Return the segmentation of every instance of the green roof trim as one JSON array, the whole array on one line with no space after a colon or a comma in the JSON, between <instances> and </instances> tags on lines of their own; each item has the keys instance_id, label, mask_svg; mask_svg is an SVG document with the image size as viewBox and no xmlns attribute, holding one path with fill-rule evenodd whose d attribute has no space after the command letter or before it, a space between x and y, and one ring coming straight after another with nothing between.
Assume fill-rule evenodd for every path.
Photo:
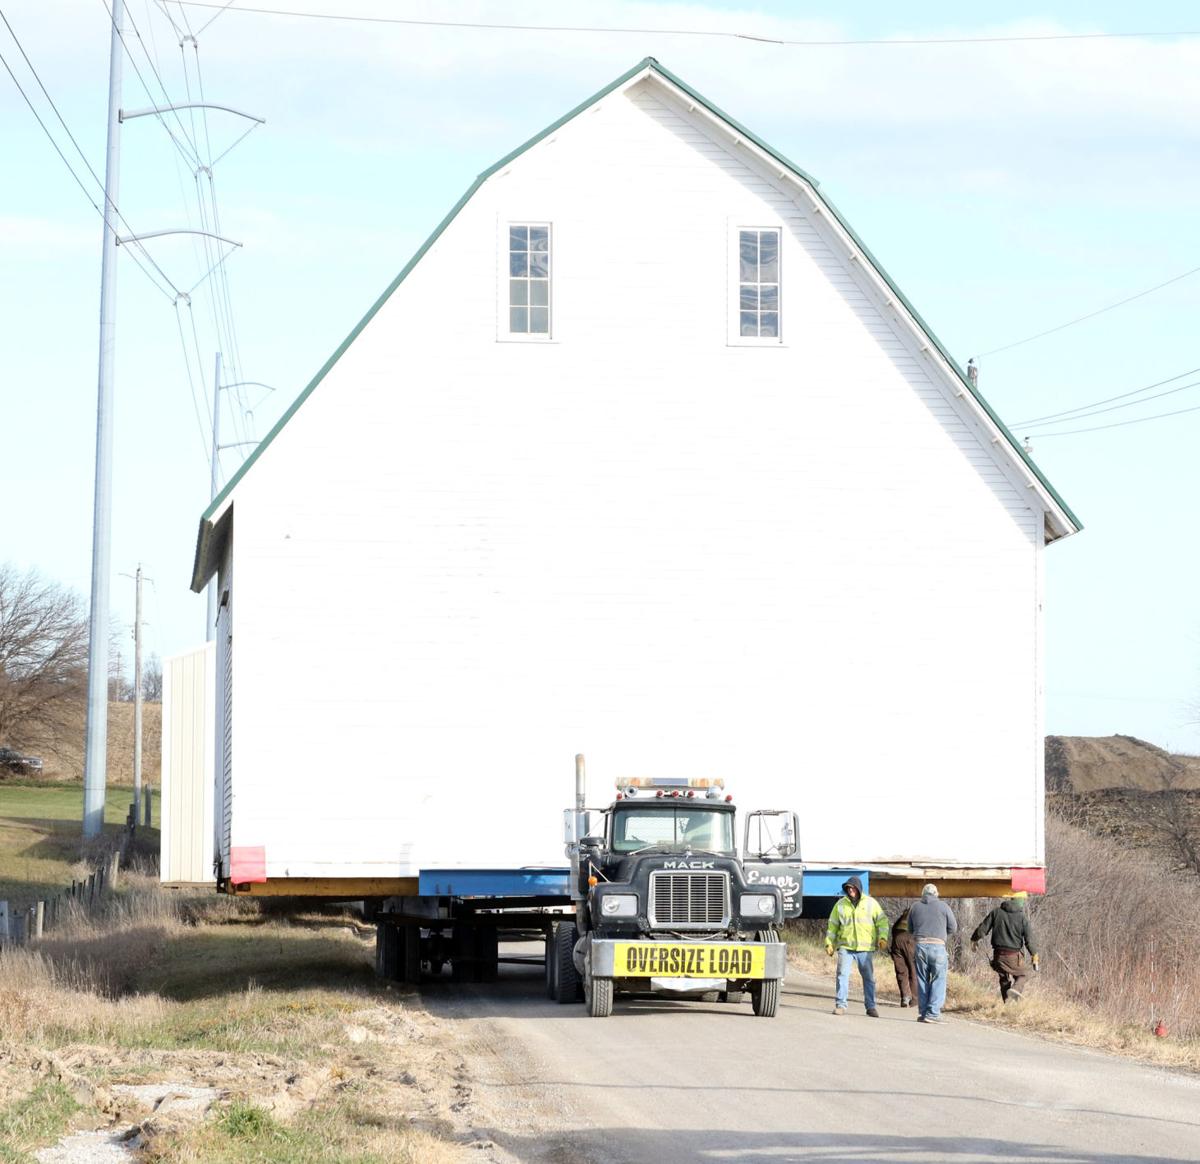
<instances>
[{"instance_id":1,"label":"green roof trim","mask_svg":"<svg viewBox=\"0 0 1200 1164\"><path fill-rule=\"evenodd\" d=\"M660 64L654 57L647 57L478 175L476 179L316 374L201 515L192 582L193 590L204 588L202 553L206 542L205 527L252 466L352 344L487 179L587 109L646 70L657 73L809 185L895 295L978 404L1006 438L1008 443L1078 530L1082 524L966 375L840 212L819 190L818 181Z\"/></svg>"}]
</instances>

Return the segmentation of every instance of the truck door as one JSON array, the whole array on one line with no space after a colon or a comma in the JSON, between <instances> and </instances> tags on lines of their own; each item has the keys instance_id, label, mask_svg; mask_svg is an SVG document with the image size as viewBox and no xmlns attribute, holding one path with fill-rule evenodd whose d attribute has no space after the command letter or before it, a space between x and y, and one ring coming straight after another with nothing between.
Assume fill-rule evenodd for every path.
<instances>
[{"instance_id":1,"label":"truck door","mask_svg":"<svg viewBox=\"0 0 1200 1164\"><path fill-rule=\"evenodd\" d=\"M783 895L784 920L800 918L803 906L803 867L800 860L798 818L791 810L754 810L745 819L742 869L748 884L778 885Z\"/></svg>"}]
</instances>

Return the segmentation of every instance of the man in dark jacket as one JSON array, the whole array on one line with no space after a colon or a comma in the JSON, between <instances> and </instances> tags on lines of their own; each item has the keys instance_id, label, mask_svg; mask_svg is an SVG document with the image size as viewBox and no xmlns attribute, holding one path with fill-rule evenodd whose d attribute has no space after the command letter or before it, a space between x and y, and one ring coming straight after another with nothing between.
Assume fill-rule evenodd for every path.
<instances>
[{"instance_id":1,"label":"man in dark jacket","mask_svg":"<svg viewBox=\"0 0 1200 1164\"><path fill-rule=\"evenodd\" d=\"M1027 893L1017 892L989 913L970 936L973 947L986 935L991 935L992 949L991 965L998 975L1001 997L1005 1003L1018 1001L1022 996L1022 989L1027 974L1023 950L1027 950L1034 969L1038 969L1039 961L1029 920L1024 908Z\"/></svg>"},{"instance_id":2,"label":"man in dark jacket","mask_svg":"<svg viewBox=\"0 0 1200 1164\"><path fill-rule=\"evenodd\" d=\"M892 928L889 952L892 958L901 999L900 1006L905 1007L915 1005L917 994L916 963L916 941L909 928L910 906L900 914Z\"/></svg>"}]
</instances>

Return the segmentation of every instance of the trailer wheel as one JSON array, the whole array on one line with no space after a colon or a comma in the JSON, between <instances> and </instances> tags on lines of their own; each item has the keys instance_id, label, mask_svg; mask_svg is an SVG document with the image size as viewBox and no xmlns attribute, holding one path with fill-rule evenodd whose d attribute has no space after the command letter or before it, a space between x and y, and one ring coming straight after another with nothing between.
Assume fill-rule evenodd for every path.
<instances>
[{"instance_id":1,"label":"trailer wheel","mask_svg":"<svg viewBox=\"0 0 1200 1164\"><path fill-rule=\"evenodd\" d=\"M416 985L421 982L421 964L420 949L421 941L419 924L413 923L404 923L399 929L399 979L403 982Z\"/></svg>"},{"instance_id":2,"label":"trailer wheel","mask_svg":"<svg viewBox=\"0 0 1200 1164\"><path fill-rule=\"evenodd\" d=\"M574 947L578 939L578 931L574 922L562 922L555 927L552 952L553 960L554 991L553 998L561 1004L578 1002L580 995L580 977L574 963Z\"/></svg>"},{"instance_id":3,"label":"trailer wheel","mask_svg":"<svg viewBox=\"0 0 1200 1164\"><path fill-rule=\"evenodd\" d=\"M613 978L588 975L585 979L584 985L585 999L589 1016L594 1017L607 1017L611 1015L613 1003Z\"/></svg>"},{"instance_id":4,"label":"trailer wheel","mask_svg":"<svg viewBox=\"0 0 1200 1164\"><path fill-rule=\"evenodd\" d=\"M476 932L475 951L477 959L474 980L482 983L496 982L498 975L498 930L492 926L482 926Z\"/></svg>"}]
</instances>

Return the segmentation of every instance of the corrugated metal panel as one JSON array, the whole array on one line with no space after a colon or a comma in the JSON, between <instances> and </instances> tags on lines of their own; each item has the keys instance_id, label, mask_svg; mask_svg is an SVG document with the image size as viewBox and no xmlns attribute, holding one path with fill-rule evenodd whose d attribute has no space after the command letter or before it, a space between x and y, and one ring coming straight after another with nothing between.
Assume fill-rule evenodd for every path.
<instances>
[{"instance_id":1,"label":"corrugated metal panel","mask_svg":"<svg viewBox=\"0 0 1200 1164\"><path fill-rule=\"evenodd\" d=\"M163 668L161 881L171 884L213 884L212 851L214 785L213 781L215 678L215 651L212 643L196 650L166 660Z\"/></svg>"}]
</instances>

